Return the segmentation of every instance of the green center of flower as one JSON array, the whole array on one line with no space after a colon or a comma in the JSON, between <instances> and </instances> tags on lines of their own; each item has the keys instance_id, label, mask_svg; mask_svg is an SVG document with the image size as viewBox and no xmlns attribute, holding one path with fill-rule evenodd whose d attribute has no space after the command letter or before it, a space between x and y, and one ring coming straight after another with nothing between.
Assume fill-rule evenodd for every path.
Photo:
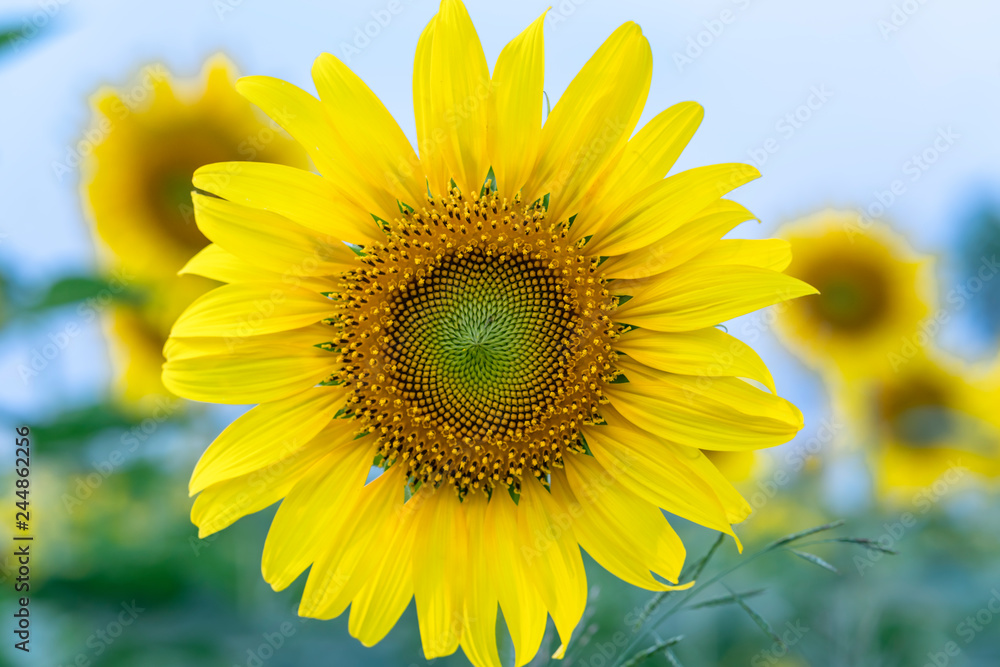
<instances>
[{"instance_id":1,"label":"green center of flower","mask_svg":"<svg viewBox=\"0 0 1000 667\"><path fill-rule=\"evenodd\" d=\"M614 306L593 263L579 254L561 225L547 223L542 205L513 205L492 195L469 202L456 193L446 199L430 200L424 210L410 213L388 226L386 243L366 247L361 268L346 277L342 289L340 380L353 389L348 414L359 421L359 429L377 434L386 463L407 465L413 478L435 485L449 480L461 494L502 483L516 487L525 472L542 478L553 464L559 465L565 451L580 451L579 426L592 419L603 396L601 387L613 374L610 343L616 331L606 313Z\"/></svg>"},{"instance_id":2,"label":"green center of flower","mask_svg":"<svg viewBox=\"0 0 1000 667\"><path fill-rule=\"evenodd\" d=\"M447 254L423 283L410 286L392 301L383 350L391 362L387 367L399 394L412 406L411 415L421 421L478 438L512 438L537 424L563 389L569 359L563 353L575 337L576 319L567 282L542 260L521 256L490 256L480 247L467 252Z\"/></svg>"}]
</instances>

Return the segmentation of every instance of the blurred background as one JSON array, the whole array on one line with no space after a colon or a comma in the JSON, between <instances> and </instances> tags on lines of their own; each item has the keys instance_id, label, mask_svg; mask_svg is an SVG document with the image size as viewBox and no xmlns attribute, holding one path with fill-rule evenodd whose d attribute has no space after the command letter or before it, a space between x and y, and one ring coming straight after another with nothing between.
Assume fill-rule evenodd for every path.
<instances>
[{"instance_id":1,"label":"blurred background","mask_svg":"<svg viewBox=\"0 0 1000 667\"><path fill-rule=\"evenodd\" d=\"M706 108L705 120L675 170L722 162L749 162L764 175L732 196L760 217L730 236L788 238L796 255L790 271L821 287L823 297L726 323L728 331L755 347L774 373L779 392L802 408L807 424L796 441L753 457L718 458L757 510L738 530L746 548L742 558L726 540L705 568L705 581L739 563L742 567L672 614L669 596L639 632L633 629L652 598L588 563L592 602L564 667L605 667L672 636L684 640L645 659L648 665L1000 665L1000 437L1000 265L1000 49L994 36L1000 5L984 0L852 0L821 4L779 0L563 0L551 6L546 34L546 91L553 102L605 37L626 19L639 22L653 49L655 68L643 123L671 104L694 99ZM347 619L303 622L294 614L304 580L279 594L260 578L260 555L273 507L201 541L189 519L188 477L202 450L240 410L193 404L169 396L158 383L159 350L172 317L207 286L173 273L205 243L189 217L190 172L202 163L239 158L299 164L304 159L271 123L234 97L230 83L239 74L274 75L313 91L309 67L324 50L345 60L381 98L411 139L415 139L410 83L416 40L437 6L432 0L293 1L209 0L139 3L122 0L4 0L0 9L0 192L0 423L8 438L0 480L13 496L14 428L26 424L32 430L32 640L30 657L14 649L9 629L16 564L9 548L0 550L4 626L0 665L423 665L413 605L385 641L366 650L347 633ZM489 61L548 6L547 2L467 0ZM781 535L840 519L846 525L811 539L864 538L874 542L823 542L794 553L782 548L748 559ZM716 541L710 531L676 520L693 563ZM533 665L543 665L558 643L550 635ZM3 541L13 532L13 508L0 528ZM743 593L744 610L722 585ZM466 665L461 652L439 663Z\"/></svg>"}]
</instances>

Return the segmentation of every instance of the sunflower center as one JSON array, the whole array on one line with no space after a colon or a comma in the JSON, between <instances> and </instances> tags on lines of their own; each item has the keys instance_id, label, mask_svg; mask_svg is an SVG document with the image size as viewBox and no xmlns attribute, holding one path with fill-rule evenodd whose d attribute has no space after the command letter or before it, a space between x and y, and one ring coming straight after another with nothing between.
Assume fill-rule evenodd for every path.
<instances>
[{"instance_id":1,"label":"sunflower center","mask_svg":"<svg viewBox=\"0 0 1000 667\"><path fill-rule=\"evenodd\" d=\"M480 248L472 248L467 252L446 254L431 277L402 291L391 302L384 350L391 363L388 370L403 399L411 404L413 415L429 424L450 429L460 436L514 438L519 431L529 430L555 400L569 361L563 354L574 337L575 321L571 297L565 280L543 260L520 256L490 257Z\"/></svg>"},{"instance_id":2,"label":"sunflower center","mask_svg":"<svg viewBox=\"0 0 1000 667\"><path fill-rule=\"evenodd\" d=\"M948 396L941 386L915 379L910 380L895 387L883 389L879 398L879 407L883 418L896 437L913 447L921 447L928 446L946 437L953 429L953 414L948 403Z\"/></svg>"},{"instance_id":3,"label":"sunflower center","mask_svg":"<svg viewBox=\"0 0 1000 667\"><path fill-rule=\"evenodd\" d=\"M877 324L888 306L887 299L887 289L883 274L871 267L852 265L841 265L834 271L830 271L822 275L810 276L807 280L819 290L820 294L803 302L806 306L814 309L816 316L834 329L844 331L857 331L866 329Z\"/></svg>"},{"instance_id":4,"label":"sunflower center","mask_svg":"<svg viewBox=\"0 0 1000 667\"><path fill-rule=\"evenodd\" d=\"M591 419L602 399L601 385L612 375L610 342L616 331L605 313L613 306L593 263L579 255L562 226L547 223L541 206L511 205L493 195L468 202L456 193L447 199L431 200L423 211L410 213L386 227L387 242L366 248L361 268L346 277L341 305L343 381L352 387L351 414L380 438L381 453L387 463L407 465L413 478L433 484L450 481L461 494L500 482L516 487L525 471L542 478L567 450L580 450L578 426Z\"/></svg>"}]
</instances>

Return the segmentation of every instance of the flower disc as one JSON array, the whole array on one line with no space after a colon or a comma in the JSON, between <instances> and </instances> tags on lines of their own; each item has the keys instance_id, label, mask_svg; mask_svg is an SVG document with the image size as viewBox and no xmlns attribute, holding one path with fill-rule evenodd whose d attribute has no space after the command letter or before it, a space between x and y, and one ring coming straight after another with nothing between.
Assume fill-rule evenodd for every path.
<instances>
[{"instance_id":1,"label":"flower disc","mask_svg":"<svg viewBox=\"0 0 1000 667\"><path fill-rule=\"evenodd\" d=\"M350 273L345 279L342 317L344 358L343 381L355 389L350 401L356 414L380 432L381 455L392 464L400 454L416 478L436 484L448 477L461 493L497 482L516 484L526 466L539 479L549 473L549 464L561 461L564 449L580 450L577 426L591 419L601 399L600 383L611 377L610 353L614 327L604 313L614 306L592 260L585 259L567 237L564 226L546 223L542 205L509 204L492 193L480 201L465 202L457 191L446 200L432 200L425 211L409 213L390 227L388 242L365 248L364 269Z\"/></svg>"}]
</instances>

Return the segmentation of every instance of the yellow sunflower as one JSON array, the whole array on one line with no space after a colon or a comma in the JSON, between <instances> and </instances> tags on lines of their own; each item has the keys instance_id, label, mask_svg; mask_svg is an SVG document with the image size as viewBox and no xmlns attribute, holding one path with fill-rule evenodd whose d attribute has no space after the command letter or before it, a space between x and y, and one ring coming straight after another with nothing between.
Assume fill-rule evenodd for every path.
<instances>
[{"instance_id":1,"label":"yellow sunflower","mask_svg":"<svg viewBox=\"0 0 1000 667\"><path fill-rule=\"evenodd\" d=\"M936 482L954 485L961 480L972 481L969 473L992 478L1000 476L1000 414L996 411L1000 401L1000 375L977 373L958 360L949 358L942 353L924 351L897 368L895 372L886 374L865 385L856 385L844 402L850 404L852 415L867 415L862 441L868 444L880 492L907 491L933 488Z\"/></svg>"},{"instance_id":2,"label":"yellow sunflower","mask_svg":"<svg viewBox=\"0 0 1000 667\"><path fill-rule=\"evenodd\" d=\"M278 591L311 567L298 613L327 620L350 608L349 631L368 646L382 640L414 597L426 658L452 654L460 645L476 666L498 666L496 623L499 603L520 665L533 659L551 615L565 650L588 599L581 547L623 580L654 591L674 587L685 550L660 508L728 535L751 509L699 449L746 450L786 443L802 426L802 413L774 393L774 382L756 353L714 326L735 316L815 290L771 267L788 264L787 243L719 240L752 214L721 196L758 175L749 165L722 164L665 176L701 121L702 108L688 102L663 111L632 137L650 87L650 46L634 22L617 28L571 83L543 125L543 17L504 48L491 75L478 37L462 2L445 0L418 42L413 83L420 158L377 96L334 55L320 55L312 69L319 99L283 81L261 76L240 79L237 89L271 116L283 113L284 128L308 150L321 175L278 165L227 163L198 169L193 184L214 196L195 195L196 222L212 243L185 270L228 283L198 299L176 322L165 350L164 383L175 393L198 401L258 405L230 425L206 451L192 475L193 521L206 536L281 499L264 547L262 575Z\"/></svg>"},{"instance_id":3,"label":"yellow sunflower","mask_svg":"<svg viewBox=\"0 0 1000 667\"><path fill-rule=\"evenodd\" d=\"M193 171L206 164L233 159L258 160L308 168L307 153L235 91L236 68L221 54L207 60L200 78L176 81L162 65L145 66L132 83L120 89L102 88L92 97L93 123L84 136L92 148L83 164L81 193L87 218L98 241L102 270L114 278L113 290L137 290L147 297L141 305L114 307L108 319L115 362L120 368L119 384L125 399L132 401L164 392L160 379L163 345L177 316L196 298L218 284L200 277L176 275L187 260L210 243L195 225L191 196Z\"/></svg>"},{"instance_id":4,"label":"yellow sunflower","mask_svg":"<svg viewBox=\"0 0 1000 667\"><path fill-rule=\"evenodd\" d=\"M777 321L778 333L789 347L810 365L837 378L848 380L886 371L896 364L896 358L923 344L933 325L931 314L936 299L931 258L917 255L902 237L883 225L862 220L856 212L827 210L792 223L778 233L791 243L793 258L787 273L817 287L819 294L780 306Z\"/></svg>"}]
</instances>

